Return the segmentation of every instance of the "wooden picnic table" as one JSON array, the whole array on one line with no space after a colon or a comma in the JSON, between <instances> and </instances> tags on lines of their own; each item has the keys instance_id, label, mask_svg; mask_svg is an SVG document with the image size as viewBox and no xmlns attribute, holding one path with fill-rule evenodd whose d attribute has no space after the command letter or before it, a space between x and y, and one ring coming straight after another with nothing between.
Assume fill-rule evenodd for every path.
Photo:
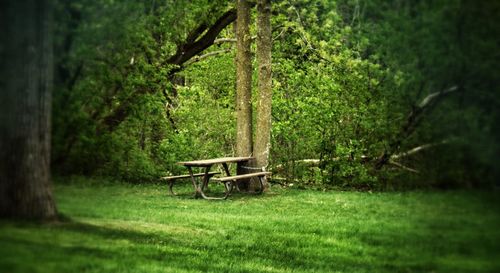
<instances>
[{"instance_id":1,"label":"wooden picnic table","mask_svg":"<svg viewBox=\"0 0 500 273\"><path fill-rule=\"evenodd\" d=\"M231 176L228 164L231 163L237 163L239 168L242 164L246 164L251 160L256 159L253 157L224 157L218 158L201 160L178 162L177 164L187 167L195 192L195 197L200 196L206 199L225 199L229 196L238 180L247 179L254 177L258 177L261 185L260 192L262 192L263 186L262 181L262 177L271 174L268 172L258 172ZM211 167L217 164L221 164L224 170L226 177L216 178L212 180L224 183L225 189L225 196L220 198L216 197L210 197L206 195L204 191L208 186L208 182L213 175L218 174L217 172L210 172ZM193 171L193 167L197 167L204 168L204 172L196 175ZM177 176L175 177L170 177L170 179L183 178L187 176ZM196 177L203 177L198 182ZM173 182L170 187L172 190Z\"/></svg>"}]
</instances>

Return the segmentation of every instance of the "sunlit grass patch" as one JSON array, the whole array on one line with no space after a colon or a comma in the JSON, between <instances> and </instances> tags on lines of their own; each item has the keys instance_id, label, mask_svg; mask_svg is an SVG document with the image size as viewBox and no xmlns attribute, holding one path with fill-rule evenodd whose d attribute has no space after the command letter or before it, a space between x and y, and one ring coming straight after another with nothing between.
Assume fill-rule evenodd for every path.
<instances>
[{"instance_id":1,"label":"sunlit grass patch","mask_svg":"<svg viewBox=\"0 0 500 273\"><path fill-rule=\"evenodd\" d=\"M322 192L274 189L262 196L235 194L225 201L211 201L195 199L189 193L178 197L168 196L165 185L131 185L111 183L79 183L56 184L56 196L60 212L68 219L53 224L39 224L8 221L0 222L0 268L2 272L411 272L498 272L500 257L498 243L500 239L497 192L414 192L400 193Z\"/></svg>"}]
</instances>

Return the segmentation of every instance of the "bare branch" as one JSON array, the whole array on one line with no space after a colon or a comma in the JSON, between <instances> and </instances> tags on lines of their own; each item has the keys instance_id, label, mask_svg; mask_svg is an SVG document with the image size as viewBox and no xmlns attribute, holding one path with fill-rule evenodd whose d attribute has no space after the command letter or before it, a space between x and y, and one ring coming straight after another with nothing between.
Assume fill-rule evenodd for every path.
<instances>
[{"instance_id":1,"label":"bare branch","mask_svg":"<svg viewBox=\"0 0 500 273\"><path fill-rule=\"evenodd\" d=\"M282 29L280 33L272 39L273 41L278 39L279 38L286 32L288 28L284 27L282 27Z\"/></svg>"},{"instance_id":2,"label":"bare branch","mask_svg":"<svg viewBox=\"0 0 500 273\"><path fill-rule=\"evenodd\" d=\"M300 16L300 14L296 7L289 1L289 4L291 8L295 11L298 21L299 25L304 29L306 29L304 25ZM309 49L314 51L316 50L306 36L302 31L299 31L299 33Z\"/></svg>"},{"instance_id":3,"label":"bare branch","mask_svg":"<svg viewBox=\"0 0 500 273\"><path fill-rule=\"evenodd\" d=\"M403 152L399 154L392 155L390 158L392 159L396 159L408 156L416 153L421 151L438 145L445 144L449 142L449 140L443 140L443 141L435 143L430 143L421 145L411 149L405 152Z\"/></svg>"},{"instance_id":4,"label":"bare branch","mask_svg":"<svg viewBox=\"0 0 500 273\"><path fill-rule=\"evenodd\" d=\"M220 39L215 39L213 43L214 44L231 43L236 43L237 41L237 39L235 38L218 38ZM258 36L253 36L249 39L251 40L255 40L257 37Z\"/></svg>"},{"instance_id":5,"label":"bare branch","mask_svg":"<svg viewBox=\"0 0 500 273\"><path fill-rule=\"evenodd\" d=\"M423 99L418 106L419 108L423 108L427 106L430 102L439 97L445 94L456 91L458 89L457 86L453 86L445 90L433 93L432 93Z\"/></svg>"},{"instance_id":6,"label":"bare branch","mask_svg":"<svg viewBox=\"0 0 500 273\"><path fill-rule=\"evenodd\" d=\"M399 163L391 160L389 161L388 162L388 163L401 168L408 171L415 173L419 173L419 171L412 168L410 168Z\"/></svg>"},{"instance_id":7,"label":"bare branch","mask_svg":"<svg viewBox=\"0 0 500 273\"><path fill-rule=\"evenodd\" d=\"M235 38L219 38L214 40L214 44L217 44L228 43L226 42L230 43L234 43L238 40Z\"/></svg>"},{"instance_id":8,"label":"bare branch","mask_svg":"<svg viewBox=\"0 0 500 273\"><path fill-rule=\"evenodd\" d=\"M417 105L413 107L412 111L408 115L406 123L402 126L401 130L398 135L393 142L389 144L387 148L377 161L375 165L376 169L380 169L384 165L390 160L392 155L399 150L401 143L411 135L415 130L420 123L424 115L428 110L430 105L436 105L435 100L441 97L446 94L450 93L458 89L457 85L438 92L433 93L429 95L425 98Z\"/></svg>"},{"instance_id":9,"label":"bare branch","mask_svg":"<svg viewBox=\"0 0 500 273\"><path fill-rule=\"evenodd\" d=\"M196 62L198 62L209 57L225 53L231 52L232 50L232 48L228 48L226 49L215 51L210 52L203 55L199 55L192 58L183 65L186 66Z\"/></svg>"}]
</instances>

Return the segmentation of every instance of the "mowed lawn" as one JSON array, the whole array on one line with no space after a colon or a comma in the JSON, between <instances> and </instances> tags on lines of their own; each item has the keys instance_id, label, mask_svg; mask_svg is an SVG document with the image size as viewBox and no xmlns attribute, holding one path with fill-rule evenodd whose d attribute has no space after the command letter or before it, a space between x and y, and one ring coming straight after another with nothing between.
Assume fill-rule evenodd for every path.
<instances>
[{"instance_id":1,"label":"mowed lawn","mask_svg":"<svg viewBox=\"0 0 500 273\"><path fill-rule=\"evenodd\" d=\"M236 194L225 201L209 201L191 198L188 194L175 197L169 196L164 185L126 185L81 179L70 183L56 183L55 192L59 210L66 218L58 223L40 224L0 221L0 272L500 272L500 204L497 192L461 191L426 191L397 193L341 192L325 192L272 188L270 192L261 196Z\"/></svg>"}]
</instances>

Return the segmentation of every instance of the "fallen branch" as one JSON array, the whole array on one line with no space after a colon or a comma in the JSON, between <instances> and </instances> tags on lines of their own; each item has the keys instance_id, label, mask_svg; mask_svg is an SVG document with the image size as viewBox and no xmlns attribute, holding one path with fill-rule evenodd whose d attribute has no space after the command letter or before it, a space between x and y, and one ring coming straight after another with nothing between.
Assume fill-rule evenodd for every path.
<instances>
[{"instance_id":1,"label":"fallen branch","mask_svg":"<svg viewBox=\"0 0 500 273\"><path fill-rule=\"evenodd\" d=\"M293 162L296 163L305 163L314 165L315 164L319 164L320 162L320 160L318 159L303 159L301 160L297 160Z\"/></svg>"},{"instance_id":2,"label":"fallen branch","mask_svg":"<svg viewBox=\"0 0 500 273\"><path fill-rule=\"evenodd\" d=\"M421 151L438 145L445 144L449 142L448 140L443 140L443 141L436 143L431 143L418 146L409 150L405 152L399 153L401 154L396 154L391 156L390 159L398 159L404 157L406 157Z\"/></svg>"},{"instance_id":3,"label":"fallen branch","mask_svg":"<svg viewBox=\"0 0 500 273\"><path fill-rule=\"evenodd\" d=\"M390 160L389 159L388 163L396 166L408 171L415 173L419 173L419 171L408 167L401 164L397 162Z\"/></svg>"},{"instance_id":4,"label":"fallen branch","mask_svg":"<svg viewBox=\"0 0 500 273\"><path fill-rule=\"evenodd\" d=\"M375 164L375 169L381 169L385 164L389 162L394 153L399 150L400 146L404 140L408 138L415 130L421 120L423 115L430 106L436 104L435 102L437 99L458 89L457 85L449 88L438 92L432 93L427 96L419 103L414 106L412 110L409 114L406 122L402 127L395 140L390 143L384 152L379 158Z\"/></svg>"},{"instance_id":5,"label":"fallen branch","mask_svg":"<svg viewBox=\"0 0 500 273\"><path fill-rule=\"evenodd\" d=\"M274 176L268 181L272 184L278 184L285 187L293 186L294 184L292 183L296 183L299 184L301 181L298 179L293 179L290 181L291 180L286 178L280 177L276 177ZM287 183L287 181L293 182L291 183Z\"/></svg>"},{"instance_id":6,"label":"fallen branch","mask_svg":"<svg viewBox=\"0 0 500 273\"><path fill-rule=\"evenodd\" d=\"M318 166L320 162L320 160L318 159L300 159L302 160L297 160L289 161L288 164L291 163L297 164L298 163L304 163L313 166ZM278 164L271 169L274 170L280 170L284 168L284 164Z\"/></svg>"},{"instance_id":7,"label":"fallen branch","mask_svg":"<svg viewBox=\"0 0 500 273\"><path fill-rule=\"evenodd\" d=\"M450 141L446 138L445 140L435 143L424 144L413 148L405 152L404 152L390 156L387 163L401 168L410 172L419 173L419 171L415 169L405 166L400 163L396 162L395 160L409 156L429 148L440 145L448 143ZM320 159L302 159L300 160L296 160L288 162L289 163L310 165L312 167L320 165ZM369 161L374 158L363 155L358 158L364 161ZM279 164L272 168L274 170L279 170L284 168L284 164ZM339 159L338 157L331 160L333 161L338 161Z\"/></svg>"}]
</instances>

